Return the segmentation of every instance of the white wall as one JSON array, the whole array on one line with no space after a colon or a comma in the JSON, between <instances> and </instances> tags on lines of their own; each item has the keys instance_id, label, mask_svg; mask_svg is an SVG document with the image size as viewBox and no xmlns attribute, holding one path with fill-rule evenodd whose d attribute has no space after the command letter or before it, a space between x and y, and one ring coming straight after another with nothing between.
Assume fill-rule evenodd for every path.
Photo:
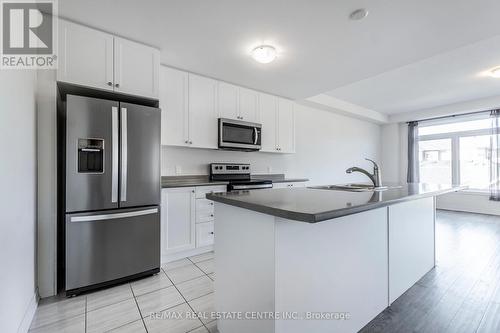
<instances>
[{"instance_id":1,"label":"white wall","mask_svg":"<svg viewBox=\"0 0 500 333\"><path fill-rule=\"evenodd\" d=\"M452 193L438 197L437 202L437 207L441 209L469 212L487 214L496 215L500 215L500 202L489 200L489 193L475 193L464 191L462 192Z\"/></svg>"},{"instance_id":2,"label":"white wall","mask_svg":"<svg viewBox=\"0 0 500 333\"><path fill-rule=\"evenodd\" d=\"M187 175L208 174L207 164L213 162L247 162L252 164L253 173L285 173L287 177L302 177L309 178L312 184L328 184L358 180L368 180L364 175L347 175L344 170L355 165L371 169L371 163L365 161L364 157L380 160L380 126L372 123L301 105L296 105L295 121L296 125L296 154L280 154L256 152L249 153L244 152L209 150L164 146L162 150L162 175L176 175L176 166L180 167L181 173Z\"/></svg>"},{"instance_id":3,"label":"white wall","mask_svg":"<svg viewBox=\"0 0 500 333\"><path fill-rule=\"evenodd\" d=\"M35 93L36 73L28 70L4 70L0 75L0 140L3 146L0 167L0 209L1 213L0 228L0 266L2 270L0 277L0 332L22 332L27 331L36 307L36 258L35 254L36 238L36 193L37 187L36 164L36 118Z\"/></svg>"}]
</instances>

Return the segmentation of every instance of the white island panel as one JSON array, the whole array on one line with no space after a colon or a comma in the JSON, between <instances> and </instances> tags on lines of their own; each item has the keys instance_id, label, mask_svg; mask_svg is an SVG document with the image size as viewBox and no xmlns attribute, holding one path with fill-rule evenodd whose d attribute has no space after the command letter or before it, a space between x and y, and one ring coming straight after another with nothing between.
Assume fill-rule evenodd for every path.
<instances>
[{"instance_id":1,"label":"white island panel","mask_svg":"<svg viewBox=\"0 0 500 333\"><path fill-rule=\"evenodd\" d=\"M346 320L284 320L276 321L275 333L312 332L356 332L388 306L387 208L386 207L314 224L278 219L276 225L276 307L277 313L288 312L296 312L301 315L311 312L327 314L336 312L347 313L350 317Z\"/></svg>"},{"instance_id":2,"label":"white island panel","mask_svg":"<svg viewBox=\"0 0 500 333\"><path fill-rule=\"evenodd\" d=\"M434 198L430 197L397 204L389 206L389 299L391 304L422 277L434 267L435 263L435 215Z\"/></svg>"},{"instance_id":3,"label":"white island panel","mask_svg":"<svg viewBox=\"0 0 500 333\"><path fill-rule=\"evenodd\" d=\"M274 254L275 246L275 217L232 206L216 203L215 208L217 219L215 223L215 269L216 273L215 286L215 307L217 312L249 315L253 312L274 312L275 260ZM239 319L221 319L217 321L218 330L222 333L236 332L241 333L269 333L274 332L274 320L257 320L241 318Z\"/></svg>"}]
</instances>

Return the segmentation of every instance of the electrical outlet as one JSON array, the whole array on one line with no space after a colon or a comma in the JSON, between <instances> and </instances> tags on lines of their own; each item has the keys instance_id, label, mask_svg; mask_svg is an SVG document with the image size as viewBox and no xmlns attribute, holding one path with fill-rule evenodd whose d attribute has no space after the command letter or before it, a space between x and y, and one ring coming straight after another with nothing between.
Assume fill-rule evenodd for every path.
<instances>
[{"instance_id":1,"label":"electrical outlet","mask_svg":"<svg viewBox=\"0 0 500 333\"><path fill-rule=\"evenodd\" d=\"M175 171L176 175L181 175L182 173L182 167L178 165L175 166Z\"/></svg>"}]
</instances>

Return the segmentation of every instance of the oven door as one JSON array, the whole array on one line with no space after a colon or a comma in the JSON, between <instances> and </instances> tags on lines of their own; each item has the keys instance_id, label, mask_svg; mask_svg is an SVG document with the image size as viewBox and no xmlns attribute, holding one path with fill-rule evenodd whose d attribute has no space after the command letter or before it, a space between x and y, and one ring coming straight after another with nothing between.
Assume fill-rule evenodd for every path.
<instances>
[{"instance_id":1,"label":"oven door","mask_svg":"<svg viewBox=\"0 0 500 333\"><path fill-rule=\"evenodd\" d=\"M261 124L239 121L230 119L220 118L219 121L219 148L226 149L252 151L259 150L261 149Z\"/></svg>"}]
</instances>

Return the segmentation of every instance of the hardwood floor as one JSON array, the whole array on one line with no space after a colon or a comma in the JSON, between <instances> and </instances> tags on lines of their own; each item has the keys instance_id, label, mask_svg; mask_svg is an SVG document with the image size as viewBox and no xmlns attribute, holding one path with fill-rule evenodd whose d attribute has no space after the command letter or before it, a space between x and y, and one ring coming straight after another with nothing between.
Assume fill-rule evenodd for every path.
<instances>
[{"instance_id":1,"label":"hardwood floor","mask_svg":"<svg viewBox=\"0 0 500 333\"><path fill-rule=\"evenodd\" d=\"M436 267L428 273L411 288L360 331L364 333L381 332L385 333L394 332L476 332L487 333L500 332L500 217L494 216L448 211L438 211L436 225Z\"/></svg>"}]
</instances>

